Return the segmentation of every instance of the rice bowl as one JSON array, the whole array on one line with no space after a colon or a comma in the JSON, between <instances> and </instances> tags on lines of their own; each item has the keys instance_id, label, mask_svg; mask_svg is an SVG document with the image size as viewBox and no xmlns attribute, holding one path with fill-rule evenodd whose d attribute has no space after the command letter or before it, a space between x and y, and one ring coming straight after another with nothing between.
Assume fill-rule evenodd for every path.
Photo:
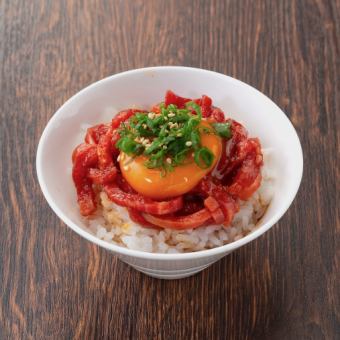
<instances>
[{"instance_id":1,"label":"rice bowl","mask_svg":"<svg viewBox=\"0 0 340 340\"><path fill-rule=\"evenodd\" d=\"M42 190L50 206L67 225L84 238L113 252L125 262L152 276L164 278L178 278L192 275L236 249L257 238L273 226L281 217L288 208L296 195L302 177L302 153L299 140L293 127L285 115L272 101L255 89L237 80L221 74L205 70L182 67L157 67L130 71L107 78L92 85L77 94L64 104L50 120L40 140L37 155L37 173ZM99 230L95 230L103 221L91 226L83 220L74 204L76 200L68 167L72 146L80 142L79 138L74 136L74 131L79 131L82 124L92 125L99 121L106 121L115 106L117 110L134 102L144 106L149 105L157 100L167 88L174 88L183 94L196 95L189 90L194 82L197 93L213 93L218 105L224 108L248 127L252 134L260 137L263 144L263 150L270 150L270 161L273 165L274 174L273 197L264 215L253 230L243 237L227 244L207 250L179 253L153 253L131 249L117 245L105 239L104 230L100 229L98 237L94 235ZM149 90L141 96L139 89L142 85ZM105 233L112 232L109 228ZM129 88L128 92L124 89Z\"/></svg>"}]
</instances>

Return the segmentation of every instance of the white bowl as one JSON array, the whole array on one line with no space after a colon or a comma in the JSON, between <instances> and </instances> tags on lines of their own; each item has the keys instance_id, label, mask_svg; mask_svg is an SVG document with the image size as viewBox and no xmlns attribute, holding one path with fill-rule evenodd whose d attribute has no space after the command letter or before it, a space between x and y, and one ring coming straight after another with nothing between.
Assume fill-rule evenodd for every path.
<instances>
[{"instance_id":1,"label":"white bowl","mask_svg":"<svg viewBox=\"0 0 340 340\"><path fill-rule=\"evenodd\" d=\"M302 150L296 131L284 113L266 96L245 83L225 75L206 70L184 67L153 67L125 72L106 78L87 87L72 97L56 112L47 125L42 135L38 146L36 163L39 182L48 203L61 220L77 233L92 242L112 252L122 260L138 270L155 277L172 279L186 277L202 270L229 253L262 235L278 221L290 206L298 190L302 176L303 164ZM115 112L135 105L144 108L161 101L168 88L182 96L192 98L205 94L211 97L215 105L223 109L226 114L243 123L252 136L259 137L264 148L273 148L273 161L277 175L274 197L257 229L248 235L230 244L204 251L179 254L166 254L150 253L123 248L102 240L87 231L79 213L75 191L71 176L71 155L74 147L82 141L81 126L85 124L92 125L102 122L110 121Z\"/></svg>"}]
</instances>

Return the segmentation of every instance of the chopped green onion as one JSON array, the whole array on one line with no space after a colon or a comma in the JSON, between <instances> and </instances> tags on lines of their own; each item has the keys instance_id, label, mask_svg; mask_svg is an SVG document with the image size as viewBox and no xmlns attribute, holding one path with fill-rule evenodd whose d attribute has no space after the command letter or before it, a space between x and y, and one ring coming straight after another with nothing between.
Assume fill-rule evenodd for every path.
<instances>
[{"instance_id":1,"label":"chopped green onion","mask_svg":"<svg viewBox=\"0 0 340 340\"><path fill-rule=\"evenodd\" d=\"M202 118L201 107L196 103L192 101L190 101L185 104L187 108L193 108L196 113L200 121Z\"/></svg>"},{"instance_id":2,"label":"chopped green onion","mask_svg":"<svg viewBox=\"0 0 340 340\"><path fill-rule=\"evenodd\" d=\"M129 155L139 155L143 152L144 148L142 145L136 142L128 137L124 137L119 140L117 144L117 147L125 153Z\"/></svg>"},{"instance_id":3,"label":"chopped green onion","mask_svg":"<svg viewBox=\"0 0 340 340\"><path fill-rule=\"evenodd\" d=\"M231 127L229 122L225 122L227 123L213 123L212 125L218 135L225 138L231 138L232 135L230 126Z\"/></svg>"},{"instance_id":4,"label":"chopped green onion","mask_svg":"<svg viewBox=\"0 0 340 340\"><path fill-rule=\"evenodd\" d=\"M200 135L198 131L197 130L193 130L190 135L193 148L196 149L200 147L200 141L201 143L200 136Z\"/></svg>"},{"instance_id":5,"label":"chopped green onion","mask_svg":"<svg viewBox=\"0 0 340 340\"><path fill-rule=\"evenodd\" d=\"M162 146L162 142L156 139L157 140L154 140L150 147L147 148L144 153L146 154L144 155L151 155L151 154Z\"/></svg>"},{"instance_id":6,"label":"chopped green onion","mask_svg":"<svg viewBox=\"0 0 340 340\"><path fill-rule=\"evenodd\" d=\"M194 162L201 168L206 168L210 167L214 160L214 156L210 150L201 146L201 134L207 134L214 133L226 135L226 124L220 123L212 124L213 128L200 125L202 118L201 107L196 103L192 101L185 104L185 108L178 109L176 105L172 104L165 107L164 103L160 103L160 113L148 112L138 112L127 121L121 124L119 131L120 138L116 144L117 148L123 152L131 156L142 155L146 156L145 166L151 169L160 169L162 177L166 173L174 170L174 167ZM194 159L187 156L193 152Z\"/></svg>"},{"instance_id":7,"label":"chopped green onion","mask_svg":"<svg viewBox=\"0 0 340 340\"><path fill-rule=\"evenodd\" d=\"M204 169L209 168L212 164L214 159L214 155L213 154L208 148L204 147L201 148L195 151L194 158L196 164L200 167Z\"/></svg>"},{"instance_id":8,"label":"chopped green onion","mask_svg":"<svg viewBox=\"0 0 340 340\"><path fill-rule=\"evenodd\" d=\"M186 148L179 152L174 156L174 161L175 165L179 165L183 164L187 156L187 154L189 150L190 149Z\"/></svg>"}]
</instances>

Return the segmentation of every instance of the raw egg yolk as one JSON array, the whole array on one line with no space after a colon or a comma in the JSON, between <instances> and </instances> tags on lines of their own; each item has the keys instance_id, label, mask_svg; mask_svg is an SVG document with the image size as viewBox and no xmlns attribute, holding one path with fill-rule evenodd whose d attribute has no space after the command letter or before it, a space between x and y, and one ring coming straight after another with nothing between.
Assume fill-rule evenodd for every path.
<instances>
[{"instance_id":1,"label":"raw egg yolk","mask_svg":"<svg viewBox=\"0 0 340 340\"><path fill-rule=\"evenodd\" d=\"M214 157L212 165L208 168L202 169L193 161L188 164L176 166L172 172L167 172L162 178L160 169L149 169L144 164L148 158L144 156L139 156L133 159L129 156L121 152L119 162L121 171L123 176L130 185L139 193L147 197L155 199L164 199L178 196L188 192L194 188L204 176L212 170L215 166L220 157L222 147L221 138L214 134L201 133L201 144L209 149L213 153ZM207 122L202 122L200 126L209 126Z\"/></svg>"}]
</instances>

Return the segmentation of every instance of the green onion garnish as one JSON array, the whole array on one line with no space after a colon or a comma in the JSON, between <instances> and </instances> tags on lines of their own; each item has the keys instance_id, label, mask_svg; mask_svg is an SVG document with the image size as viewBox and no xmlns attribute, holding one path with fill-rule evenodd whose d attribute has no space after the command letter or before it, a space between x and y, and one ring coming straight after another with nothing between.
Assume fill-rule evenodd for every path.
<instances>
[{"instance_id":1,"label":"green onion garnish","mask_svg":"<svg viewBox=\"0 0 340 340\"><path fill-rule=\"evenodd\" d=\"M204 169L209 168L213 162L214 158L214 156L211 151L207 148L205 147L203 147L195 151L194 158L195 161L197 165Z\"/></svg>"},{"instance_id":2,"label":"green onion garnish","mask_svg":"<svg viewBox=\"0 0 340 340\"><path fill-rule=\"evenodd\" d=\"M171 104L166 107L163 102L160 106L160 113L148 112L140 112L133 116L126 122L122 123L119 129L120 138L116 144L117 148L123 152L131 156L145 155L147 159L145 166L151 169L160 169L162 176L176 167L193 161L200 167L204 169L208 168L213 164L214 156L212 152L207 148L201 146L201 133L214 133L229 139L231 135L230 124L226 123L213 123L211 128L199 126L202 119L201 107L193 101L186 103L186 109L180 109L175 105Z\"/></svg>"},{"instance_id":3,"label":"green onion garnish","mask_svg":"<svg viewBox=\"0 0 340 340\"><path fill-rule=\"evenodd\" d=\"M231 135L230 123L228 122L224 123L213 123L212 125L217 133L220 137L228 138L228 139L230 138L232 134Z\"/></svg>"}]
</instances>

